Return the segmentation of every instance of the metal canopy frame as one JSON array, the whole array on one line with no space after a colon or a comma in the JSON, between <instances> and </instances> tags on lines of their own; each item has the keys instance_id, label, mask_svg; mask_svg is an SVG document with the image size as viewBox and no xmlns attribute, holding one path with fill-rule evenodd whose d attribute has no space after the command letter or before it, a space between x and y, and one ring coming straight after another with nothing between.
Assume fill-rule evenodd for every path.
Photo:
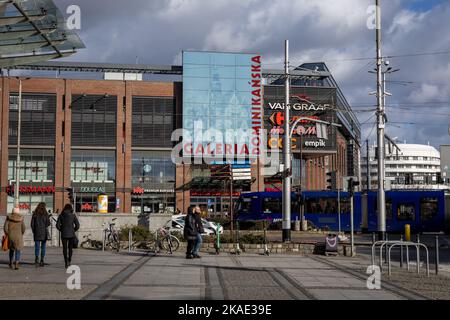
<instances>
[{"instance_id":1,"label":"metal canopy frame","mask_svg":"<svg viewBox=\"0 0 450 320\"><path fill-rule=\"evenodd\" d=\"M10 69L28 70L37 71L48 71L71 72L92 72L103 73L107 72L116 73L128 73L151 74L178 75L183 75L183 67L175 65L169 66L157 66L138 64L123 64L101 63L73 62L63 62L49 61L47 62L37 63L26 65L20 65L11 67ZM291 75L294 79L311 78L317 78L321 79L329 77L331 74L327 71L301 70L294 70ZM263 77L271 79L277 79L285 75L282 70L270 69L265 69L263 72Z\"/></svg>"}]
</instances>

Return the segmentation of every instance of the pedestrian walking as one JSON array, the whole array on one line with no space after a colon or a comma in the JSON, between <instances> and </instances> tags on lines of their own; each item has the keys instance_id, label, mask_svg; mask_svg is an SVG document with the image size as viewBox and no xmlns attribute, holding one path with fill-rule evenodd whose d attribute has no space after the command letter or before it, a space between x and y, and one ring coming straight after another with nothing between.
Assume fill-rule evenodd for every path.
<instances>
[{"instance_id":1,"label":"pedestrian walking","mask_svg":"<svg viewBox=\"0 0 450 320\"><path fill-rule=\"evenodd\" d=\"M184 237L187 241L187 244L186 259L193 259L192 252L195 245L196 235L196 230L194 212L194 206L190 206L187 211L187 214L185 220L184 233Z\"/></svg>"},{"instance_id":2,"label":"pedestrian walking","mask_svg":"<svg viewBox=\"0 0 450 320\"><path fill-rule=\"evenodd\" d=\"M20 208L14 208L11 215L7 217L4 226L4 233L8 236L9 256L9 267L18 271L21 258L21 251L24 245L23 240L23 235L26 229L23 216L20 215ZM14 259L14 265L13 262L13 257Z\"/></svg>"},{"instance_id":3,"label":"pedestrian walking","mask_svg":"<svg viewBox=\"0 0 450 320\"><path fill-rule=\"evenodd\" d=\"M65 265L66 269L71 265L72 256L74 244L76 240L76 233L80 227L78 219L74 212L73 208L71 204L66 204L62 212L58 217L56 228L60 231L61 235Z\"/></svg>"},{"instance_id":4,"label":"pedestrian walking","mask_svg":"<svg viewBox=\"0 0 450 320\"><path fill-rule=\"evenodd\" d=\"M202 232L203 228L201 223L201 219L197 211L200 211L200 208L197 209L194 205L188 208L188 213L185 219L184 236L188 243L187 246L186 259L201 258L196 251L195 253L196 246L198 239L199 234Z\"/></svg>"},{"instance_id":5,"label":"pedestrian walking","mask_svg":"<svg viewBox=\"0 0 450 320\"><path fill-rule=\"evenodd\" d=\"M31 227L35 244L35 265L43 267L45 266L44 260L46 253L46 244L50 237L48 229L50 225L50 219L49 214L46 208L46 203L39 203L36 208L32 216L31 223Z\"/></svg>"},{"instance_id":6,"label":"pedestrian walking","mask_svg":"<svg viewBox=\"0 0 450 320\"><path fill-rule=\"evenodd\" d=\"M196 206L194 210L195 218L197 229L197 233L194 247L193 252L193 257L196 258L202 258L199 254L199 252L203 242L202 237L202 233L204 233L205 232L203 226L203 224L201 218L201 210L199 206Z\"/></svg>"}]
</instances>

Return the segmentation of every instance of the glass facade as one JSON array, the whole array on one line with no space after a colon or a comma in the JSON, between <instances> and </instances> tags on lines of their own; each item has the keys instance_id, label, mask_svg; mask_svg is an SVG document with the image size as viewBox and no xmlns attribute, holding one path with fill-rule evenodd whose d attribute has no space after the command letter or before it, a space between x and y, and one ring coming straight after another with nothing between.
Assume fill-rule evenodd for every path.
<instances>
[{"instance_id":1,"label":"glass facade","mask_svg":"<svg viewBox=\"0 0 450 320\"><path fill-rule=\"evenodd\" d=\"M49 210L53 210L54 197L53 199L54 173L54 150L50 149L21 149L20 174L20 188L21 186L19 201L22 214L31 214L39 202L45 202ZM9 187L8 197L7 212L11 212L14 204L14 186L16 182L16 171L17 149L9 149L8 170L8 183Z\"/></svg>"},{"instance_id":2,"label":"glass facade","mask_svg":"<svg viewBox=\"0 0 450 320\"><path fill-rule=\"evenodd\" d=\"M72 150L71 171L71 181L74 188L75 196L75 208L77 212L98 212L98 195L105 194L108 196L108 212L115 212L116 208L115 187L116 173L115 164L116 166L115 150Z\"/></svg>"},{"instance_id":3,"label":"glass facade","mask_svg":"<svg viewBox=\"0 0 450 320\"><path fill-rule=\"evenodd\" d=\"M21 149L20 174L20 182L45 182L52 183L54 180L54 150L48 149L49 150L39 149ZM9 149L8 174L8 179L10 184L14 183L16 179L15 175L16 171L17 149Z\"/></svg>"},{"instance_id":4,"label":"glass facade","mask_svg":"<svg viewBox=\"0 0 450 320\"><path fill-rule=\"evenodd\" d=\"M132 184L133 188L132 203L132 213L153 213L174 212L175 194L174 188L175 186L175 165L172 161L170 151L133 151L132 164Z\"/></svg>"},{"instance_id":5,"label":"glass facade","mask_svg":"<svg viewBox=\"0 0 450 320\"><path fill-rule=\"evenodd\" d=\"M71 181L73 182L102 183L115 183L115 151L79 150L72 150L71 173Z\"/></svg>"},{"instance_id":6,"label":"glass facade","mask_svg":"<svg viewBox=\"0 0 450 320\"><path fill-rule=\"evenodd\" d=\"M251 69L255 64L254 59L260 59L259 56L248 54L218 53L205 52L183 52L183 128L189 133L194 144L191 152L196 156L201 156L205 153L204 149L197 147L211 145L211 154L218 155L234 154L245 158L245 147L248 153L252 154L252 145L250 141L251 133L256 121L252 112L252 100L261 88L261 73L258 67ZM203 130L214 129L221 133L222 138L212 139L204 135L200 141L195 141L194 132L194 123L197 128L200 123ZM227 144L232 146L238 144L237 150L233 148L226 150ZM245 138L244 132L248 132L249 138ZM238 131L242 132L236 135Z\"/></svg>"}]
</instances>

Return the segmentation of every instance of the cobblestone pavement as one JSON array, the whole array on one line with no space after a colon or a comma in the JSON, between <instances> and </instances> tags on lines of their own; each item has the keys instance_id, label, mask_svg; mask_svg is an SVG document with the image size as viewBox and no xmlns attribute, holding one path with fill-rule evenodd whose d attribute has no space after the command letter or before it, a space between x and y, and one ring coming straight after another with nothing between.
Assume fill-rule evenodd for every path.
<instances>
[{"instance_id":1,"label":"cobblestone pavement","mask_svg":"<svg viewBox=\"0 0 450 320\"><path fill-rule=\"evenodd\" d=\"M383 273L381 290L369 290L366 285L367 275L365 271L370 260L366 255L361 255L356 258L290 255L274 255L268 256L245 254L238 256L226 254L216 255L204 255L202 259L185 260L183 253L154 255L103 252L99 251L75 250L73 264L81 266L81 290L67 290L66 285L67 277L59 248L49 248L47 260L51 264L43 268L37 268L32 264L25 263L18 272L7 268L6 253L0 260L0 299L85 299L89 300L106 299L115 300L119 299L210 300L309 300L336 299L340 300L383 299L395 300L412 299L438 299L449 298L449 281L445 276L427 278L422 275L415 278L413 273L406 275L395 269L390 279ZM30 262L34 260L32 248L27 248L23 254L24 262Z\"/></svg>"}]
</instances>

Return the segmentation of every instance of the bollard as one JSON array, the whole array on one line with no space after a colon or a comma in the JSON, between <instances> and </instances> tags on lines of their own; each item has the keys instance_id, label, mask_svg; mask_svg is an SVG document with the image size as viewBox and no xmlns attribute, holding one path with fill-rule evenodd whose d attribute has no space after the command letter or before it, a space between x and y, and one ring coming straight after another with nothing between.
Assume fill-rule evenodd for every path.
<instances>
[{"instance_id":1,"label":"bollard","mask_svg":"<svg viewBox=\"0 0 450 320\"><path fill-rule=\"evenodd\" d=\"M239 254L240 254L241 250L239 244L239 223L240 222L236 221L236 253Z\"/></svg>"},{"instance_id":2,"label":"bollard","mask_svg":"<svg viewBox=\"0 0 450 320\"><path fill-rule=\"evenodd\" d=\"M128 251L130 254L131 250L131 242L132 232L130 227L129 231L128 240Z\"/></svg>"},{"instance_id":3,"label":"bollard","mask_svg":"<svg viewBox=\"0 0 450 320\"><path fill-rule=\"evenodd\" d=\"M418 233L416 236L416 242L419 243L420 243L420 237ZM418 256L420 260L420 247L418 247Z\"/></svg>"},{"instance_id":4,"label":"bollard","mask_svg":"<svg viewBox=\"0 0 450 320\"><path fill-rule=\"evenodd\" d=\"M102 249L103 253L105 250L106 234L106 230L103 230Z\"/></svg>"},{"instance_id":5,"label":"bollard","mask_svg":"<svg viewBox=\"0 0 450 320\"><path fill-rule=\"evenodd\" d=\"M435 238L435 272L437 276L439 272L439 238L437 235Z\"/></svg>"},{"instance_id":6,"label":"bollard","mask_svg":"<svg viewBox=\"0 0 450 320\"><path fill-rule=\"evenodd\" d=\"M408 224L406 224L405 227L405 241L409 241L407 242L411 241L410 225Z\"/></svg>"},{"instance_id":7,"label":"bollard","mask_svg":"<svg viewBox=\"0 0 450 320\"><path fill-rule=\"evenodd\" d=\"M400 245L400 268L403 268L403 245ZM400 241L403 242L403 237L401 234L400 239Z\"/></svg>"},{"instance_id":8,"label":"bollard","mask_svg":"<svg viewBox=\"0 0 450 320\"><path fill-rule=\"evenodd\" d=\"M376 241L376 234L374 233L372 233L372 246Z\"/></svg>"},{"instance_id":9,"label":"bollard","mask_svg":"<svg viewBox=\"0 0 450 320\"><path fill-rule=\"evenodd\" d=\"M388 252L389 244L386 244L385 257L385 261L387 264L388 258ZM385 238L386 236L385 240L388 241L388 235L386 232Z\"/></svg>"},{"instance_id":10,"label":"bollard","mask_svg":"<svg viewBox=\"0 0 450 320\"><path fill-rule=\"evenodd\" d=\"M220 223L217 223L216 241L216 254L219 255L220 253L220 235L219 231L220 227Z\"/></svg>"}]
</instances>

